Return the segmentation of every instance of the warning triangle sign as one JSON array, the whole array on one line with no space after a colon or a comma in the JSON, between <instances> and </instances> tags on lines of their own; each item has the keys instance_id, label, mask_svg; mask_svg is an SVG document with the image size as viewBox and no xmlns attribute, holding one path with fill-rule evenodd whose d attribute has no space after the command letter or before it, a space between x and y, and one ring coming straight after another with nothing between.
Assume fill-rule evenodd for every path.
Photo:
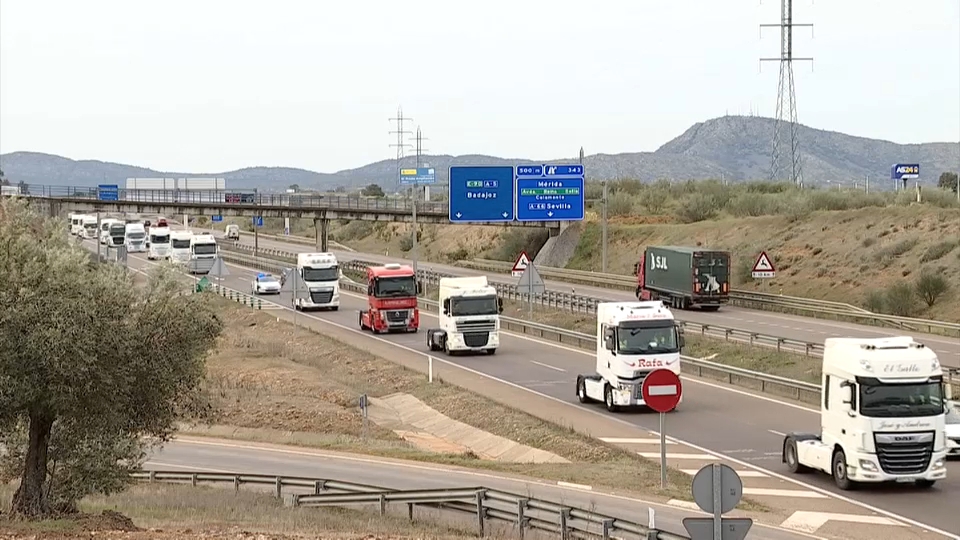
<instances>
[{"instance_id":1,"label":"warning triangle sign","mask_svg":"<svg viewBox=\"0 0 960 540\"><path fill-rule=\"evenodd\" d=\"M512 271L513 276L521 276L530 264L530 259L525 251L521 251L521 252L513 266Z\"/></svg>"},{"instance_id":2,"label":"warning triangle sign","mask_svg":"<svg viewBox=\"0 0 960 540\"><path fill-rule=\"evenodd\" d=\"M752 269L752 277L757 278L767 278L774 277L776 272L775 268L771 260L765 251L759 256Z\"/></svg>"}]
</instances>

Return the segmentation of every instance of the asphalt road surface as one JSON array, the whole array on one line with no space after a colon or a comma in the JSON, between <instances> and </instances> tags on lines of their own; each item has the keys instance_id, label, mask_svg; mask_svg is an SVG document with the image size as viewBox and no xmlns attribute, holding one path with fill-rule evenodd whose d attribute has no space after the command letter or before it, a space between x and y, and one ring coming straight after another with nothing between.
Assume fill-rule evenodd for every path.
<instances>
[{"instance_id":1,"label":"asphalt road surface","mask_svg":"<svg viewBox=\"0 0 960 540\"><path fill-rule=\"evenodd\" d=\"M692 378L686 377L684 399L678 410L668 417L668 435L701 451L702 462L691 456L679 456L691 460L670 465L699 465L710 461L710 455L722 456L725 460L762 472L766 479L757 480L763 489L775 483L801 485L809 492L828 494L828 500L820 501L807 494L788 499L781 495L749 495L771 507L805 509L809 504L810 512L843 512L842 507L855 507L889 515L949 537L960 529L960 512L956 511L960 493L960 463L949 463L948 478L931 489L921 490L911 486L869 487L861 491L839 492L826 474L791 475L780 461L779 454L784 431L819 431L819 412L803 406ZM554 399L571 407L601 410L599 406L578 404L573 392L576 374L593 372L594 364L592 354L525 337L504 333L497 356L457 356L442 360ZM344 329L358 329L358 310L365 306L365 298L351 293L342 293L340 311L311 313L305 317L325 321ZM426 353L425 332L368 338L386 340L399 348L398 354L409 353L419 355ZM616 414L616 421L655 432L658 427L658 416L639 412ZM248 292L255 272L229 264L232 274L224 279L224 286ZM264 298L265 303L275 302L281 306L290 306L290 296L286 294ZM129 261L133 269L150 266L139 254L131 254ZM435 315L421 312L421 324L426 329L435 323Z\"/></svg>"},{"instance_id":2,"label":"asphalt road surface","mask_svg":"<svg viewBox=\"0 0 960 540\"><path fill-rule=\"evenodd\" d=\"M827 337L857 337L872 338L897 335L912 335L936 352L944 366L960 367L960 339L921 333L906 332L891 328L869 326L726 306L717 312L709 312L674 310L675 316L680 320L735 328L807 342L822 343ZM548 290L577 293L607 300L618 301L636 300L636 296L627 291L620 291L555 281L545 280ZM471 269L434 263L418 262L418 269L429 270L457 275L487 275L491 281L516 284L517 278L503 274L489 273ZM412 263L407 259L385 255L342 251L332 251L343 261L358 259L382 263L393 262ZM311 252L316 250L307 245L270 240L259 239L258 247L293 252ZM249 235L241 235L241 243L252 246L255 240ZM219 237L223 235L222 231L207 230Z\"/></svg>"}]
</instances>

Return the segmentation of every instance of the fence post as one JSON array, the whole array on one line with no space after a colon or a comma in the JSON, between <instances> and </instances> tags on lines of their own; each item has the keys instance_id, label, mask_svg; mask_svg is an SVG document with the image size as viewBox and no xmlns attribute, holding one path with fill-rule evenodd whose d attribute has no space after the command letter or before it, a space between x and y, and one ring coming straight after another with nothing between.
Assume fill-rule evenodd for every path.
<instances>
[{"instance_id":1,"label":"fence post","mask_svg":"<svg viewBox=\"0 0 960 540\"><path fill-rule=\"evenodd\" d=\"M237 475L234 478L234 484L235 492L239 493L241 485L240 477L241 476Z\"/></svg>"},{"instance_id":2,"label":"fence post","mask_svg":"<svg viewBox=\"0 0 960 540\"><path fill-rule=\"evenodd\" d=\"M484 520L485 516L484 500L485 492L484 490L478 490L475 495L476 499L476 509L478 521L478 533L480 538L484 538L485 534Z\"/></svg>"},{"instance_id":3,"label":"fence post","mask_svg":"<svg viewBox=\"0 0 960 540\"><path fill-rule=\"evenodd\" d=\"M380 516L384 516L386 512L386 500L385 496L382 492L379 496L379 510Z\"/></svg>"},{"instance_id":4,"label":"fence post","mask_svg":"<svg viewBox=\"0 0 960 540\"><path fill-rule=\"evenodd\" d=\"M277 476L275 480L275 494L278 499L282 499L282 477Z\"/></svg>"},{"instance_id":5,"label":"fence post","mask_svg":"<svg viewBox=\"0 0 960 540\"><path fill-rule=\"evenodd\" d=\"M569 540L569 531L567 526L570 510L569 508L561 508L559 516L559 525L561 536L560 535L561 540Z\"/></svg>"},{"instance_id":6,"label":"fence post","mask_svg":"<svg viewBox=\"0 0 960 540\"><path fill-rule=\"evenodd\" d=\"M414 517L414 503L409 503L407 504L408 510L408 517L409 521L413 521Z\"/></svg>"},{"instance_id":7,"label":"fence post","mask_svg":"<svg viewBox=\"0 0 960 540\"><path fill-rule=\"evenodd\" d=\"M152 483L156 481L156 471L151 470L149 473L149 481Z\"/></svg>"},{"instance_id":8,"label":"fence post","mask_svg":"<svg viewBox=\"0 0 960 540\"><path fill-rule=\"evenodd\" d=\"M520 540L524 540L525 532L526 519L525 515L525 511L527 503L527 499L517 499L517 524L519 536Z\"/></svg>"},{"instance_id":9,"label":"fence post","mask_svg":"<svg viewBox=\"0 0 960 540\"><path fill-rule=\"evenodd\" d=\"M315 490L315 494L317 495L321 494L321 492L325 490L325 481L316 481L314 486Z\"/></svg>"},{"instance_id":10,"label":"fence post","mask_svg":"<svg viewBox=\"0 0 960 540\"><path fill-rule=\"evenodd\" d=\"M191 482L193 487L196 487L198 482L198 475L195 473L194 472L191 476Z\"/></svg>"},{"instance_id":11,"label":"fence post","mask_svg":"<svg viewBox=\"0 0 960 540\"><path fill-rule=\"evenodd\" d=\"M613 524L613 520L603 520L602 525L602 540L610 540L610 532Z\"/></svg>"}]
</instances>

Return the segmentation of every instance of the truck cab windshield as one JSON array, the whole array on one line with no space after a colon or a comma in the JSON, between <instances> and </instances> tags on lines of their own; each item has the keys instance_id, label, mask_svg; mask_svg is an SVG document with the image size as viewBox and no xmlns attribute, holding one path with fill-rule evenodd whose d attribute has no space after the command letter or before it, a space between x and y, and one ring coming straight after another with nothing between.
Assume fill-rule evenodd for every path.
<instances>
[{"instance_id":1,"label":"truck cab windshield","mask_svg":"<svg viewBox=\"0 0 960 540\"><path fill-rule=\"evenodd\" d=\"M416 296L416 283L413 276L406 276L404 277L381 277L376 279L375 292L375 297L405 297Z\"/></svg>"},{"instance_id":2,"label":"truck cab windshield","mask_svg":"<svg viewBox=\"0 0 960 540\"><path fill-rule=\"evenodd\" d=\"M339 280L339 269L338 265L333 267L320 269L316 268L304 267L302 270L302 279L306 282L312 282L335 281Z\"/></svg>"},{"instance_id":3,"label":"truck cab windshield","mask_svg":"<svg viewBox=\"0 0 960 540\"><path fill-rule=\"evenodd\" d=\"M171 247L175 249L186 249L190 247L190 240L186 239L173 239L171 245Z\"/></svg>"},{"instance_id":4,"label":"truck cab windshield","mask_svg":"<svg viewBox=\"0 0 960 540\"><path fill-rule=\"evenodd\" d=\"M126 235L128 236L132 239L138 239L136 240L143 239L146 235L142 232L131 232Z\"/></svg>"},{"instance_id":5,"label":"truck cab windshield","mask_svg":"<svg viewBox=\"0 0 960 540\"><path fill-rule=\"evenodd\" d=\"M197 244L193 246L193 253L199 255L213 255L217 253L217 246L214 244Z\"/></svg>"},{"instance_id":6,"label":"truck cab windshield","mask_svg":"<svg viewBox=\"0 0 960 540\"><path fill-rule=\"evenodd\" d=\"M466 316L495 315L499 314L498 304L496 296L484 296L482 297L460 298L451 298L450 306L451 316Z\"/></svg>"},{"instance_id":7,"label":"truck cab windshield","mask_svg":"<svg viewBox=\"0 0 960 540\"><path fill-rule=\"evenodd\" d=\"M945 404L940 381L930 381L921 383L905 384L884 384L875 379L858 378L860 383L859 396L861 414L870 417L901 417L934 416L943 413Z\"/></svg>"},{"instance_id":8,"label":"truck cab windshield","mask_svg":"<svg viewBox=\"0 0 960 540\"><path fill-rule=\"evenodd\" d=\"M680 351L677 336L677 330L674 323L662 323L653 324L647 323L642 325L622 325L617 328L618 352L625 354L675 353Z\"/></svg>"},{"instance_id":9,"label":"truck cab windshield","mask_svg":"<svg viewBox=\"0 0 960 540\"><path fill-rule=\"evenodd\" d=\"M152 244L166 244L170 243L170 239L169 235L151 235L150 240Z\"/></svg>"}]
</instances>

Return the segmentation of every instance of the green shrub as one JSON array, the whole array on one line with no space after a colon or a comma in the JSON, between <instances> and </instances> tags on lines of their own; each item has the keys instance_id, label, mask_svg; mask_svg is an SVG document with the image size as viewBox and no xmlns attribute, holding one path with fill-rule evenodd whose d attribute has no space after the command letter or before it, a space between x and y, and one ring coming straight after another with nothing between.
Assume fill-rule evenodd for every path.
<instances>
[{"instance_id":1,"label":"green shrub","mask_svg":"<svg viewBox=\"0 0 960 540\"><path fill-rule=\"evenodd\" d=\"M677 214L680 220L684 223L691 223L708 220L716 217L721 206L713 196L700 194L695 194L683 202L678 209Z\"/></svg>"},{"instance_id":2,"label":"green shrub","mask_svg":"<svg viewBox=\"0 0 960 540\"><path fill-rule=\"evenodd\" d=\"M868 293L864 303L864 308L873 313L886 313L886 299L885 294L881 291L873 290Z\"/></svg>"},{"instance_id":3,"label":"green shrub","mask_svg":"<svg viewBox=\"0 0 960 540\"><path fill-rule=\"evenodd\" d=\"M953 240L946 240L929 247L921 257L919 262L929 262L937 260L945 256L955 248L958 244L958 242Z\"/></svg>"},{"instance_id":4,"label":"green shrub","mask_svg":"<svg viewBox=\"0 0 960 540\"><path fill-rule=\"evenodd\" d=\"M640 203L645 210L650 214L655 215L661 214L664 210L669 199L669 195L666 191L659 189L654 188L646 190L640 196Z\"/></svg>"},{"instance_id":5,"label":"green shrub","mask_svg":"<svg viewBox=\"0 0 960 540\"><path fill-rule=\"evenodd\" d=\"M917 279L914 285L915 291L918 297L929 307L933 307L939 299L949 293L950 289L950 283L941 274L925 271Z\"/></svg>"},{"instance_id":6,"label":"green shrub","mask_svg":"<svg viewBox=\"0 0 960 540\"><path fill-rule=\"evenodd\" d=\"M880 249L874 255L874 260L878 262L887 262L903 255L912 250L919 242L919 238L908 238Z\"/></svg>"},{"instance_id":7,"label":"green shrub","mask_svg":"<svg viewBox=\"0 0 960 540\"><path fill-rule=\"evenodd\" d=\"M608 192L608 200L607 211L608 217L625 216L633 214L634 204L634 197L625 192L618 192L611 195Z\"/></svg>"},{"instance_id":8,"label":"green shrub","mask_svg":"<svg viewBox=\"0 0 960 540\"><path fill-rule=\"evenodd\" d=\"M909 317L914 315L917 310L917 298L914 287L907 283L903 282L899 282L889 287L886 291L884 305L886 309L887 313L898 316Z\"/></svg>"}]
</instances>

